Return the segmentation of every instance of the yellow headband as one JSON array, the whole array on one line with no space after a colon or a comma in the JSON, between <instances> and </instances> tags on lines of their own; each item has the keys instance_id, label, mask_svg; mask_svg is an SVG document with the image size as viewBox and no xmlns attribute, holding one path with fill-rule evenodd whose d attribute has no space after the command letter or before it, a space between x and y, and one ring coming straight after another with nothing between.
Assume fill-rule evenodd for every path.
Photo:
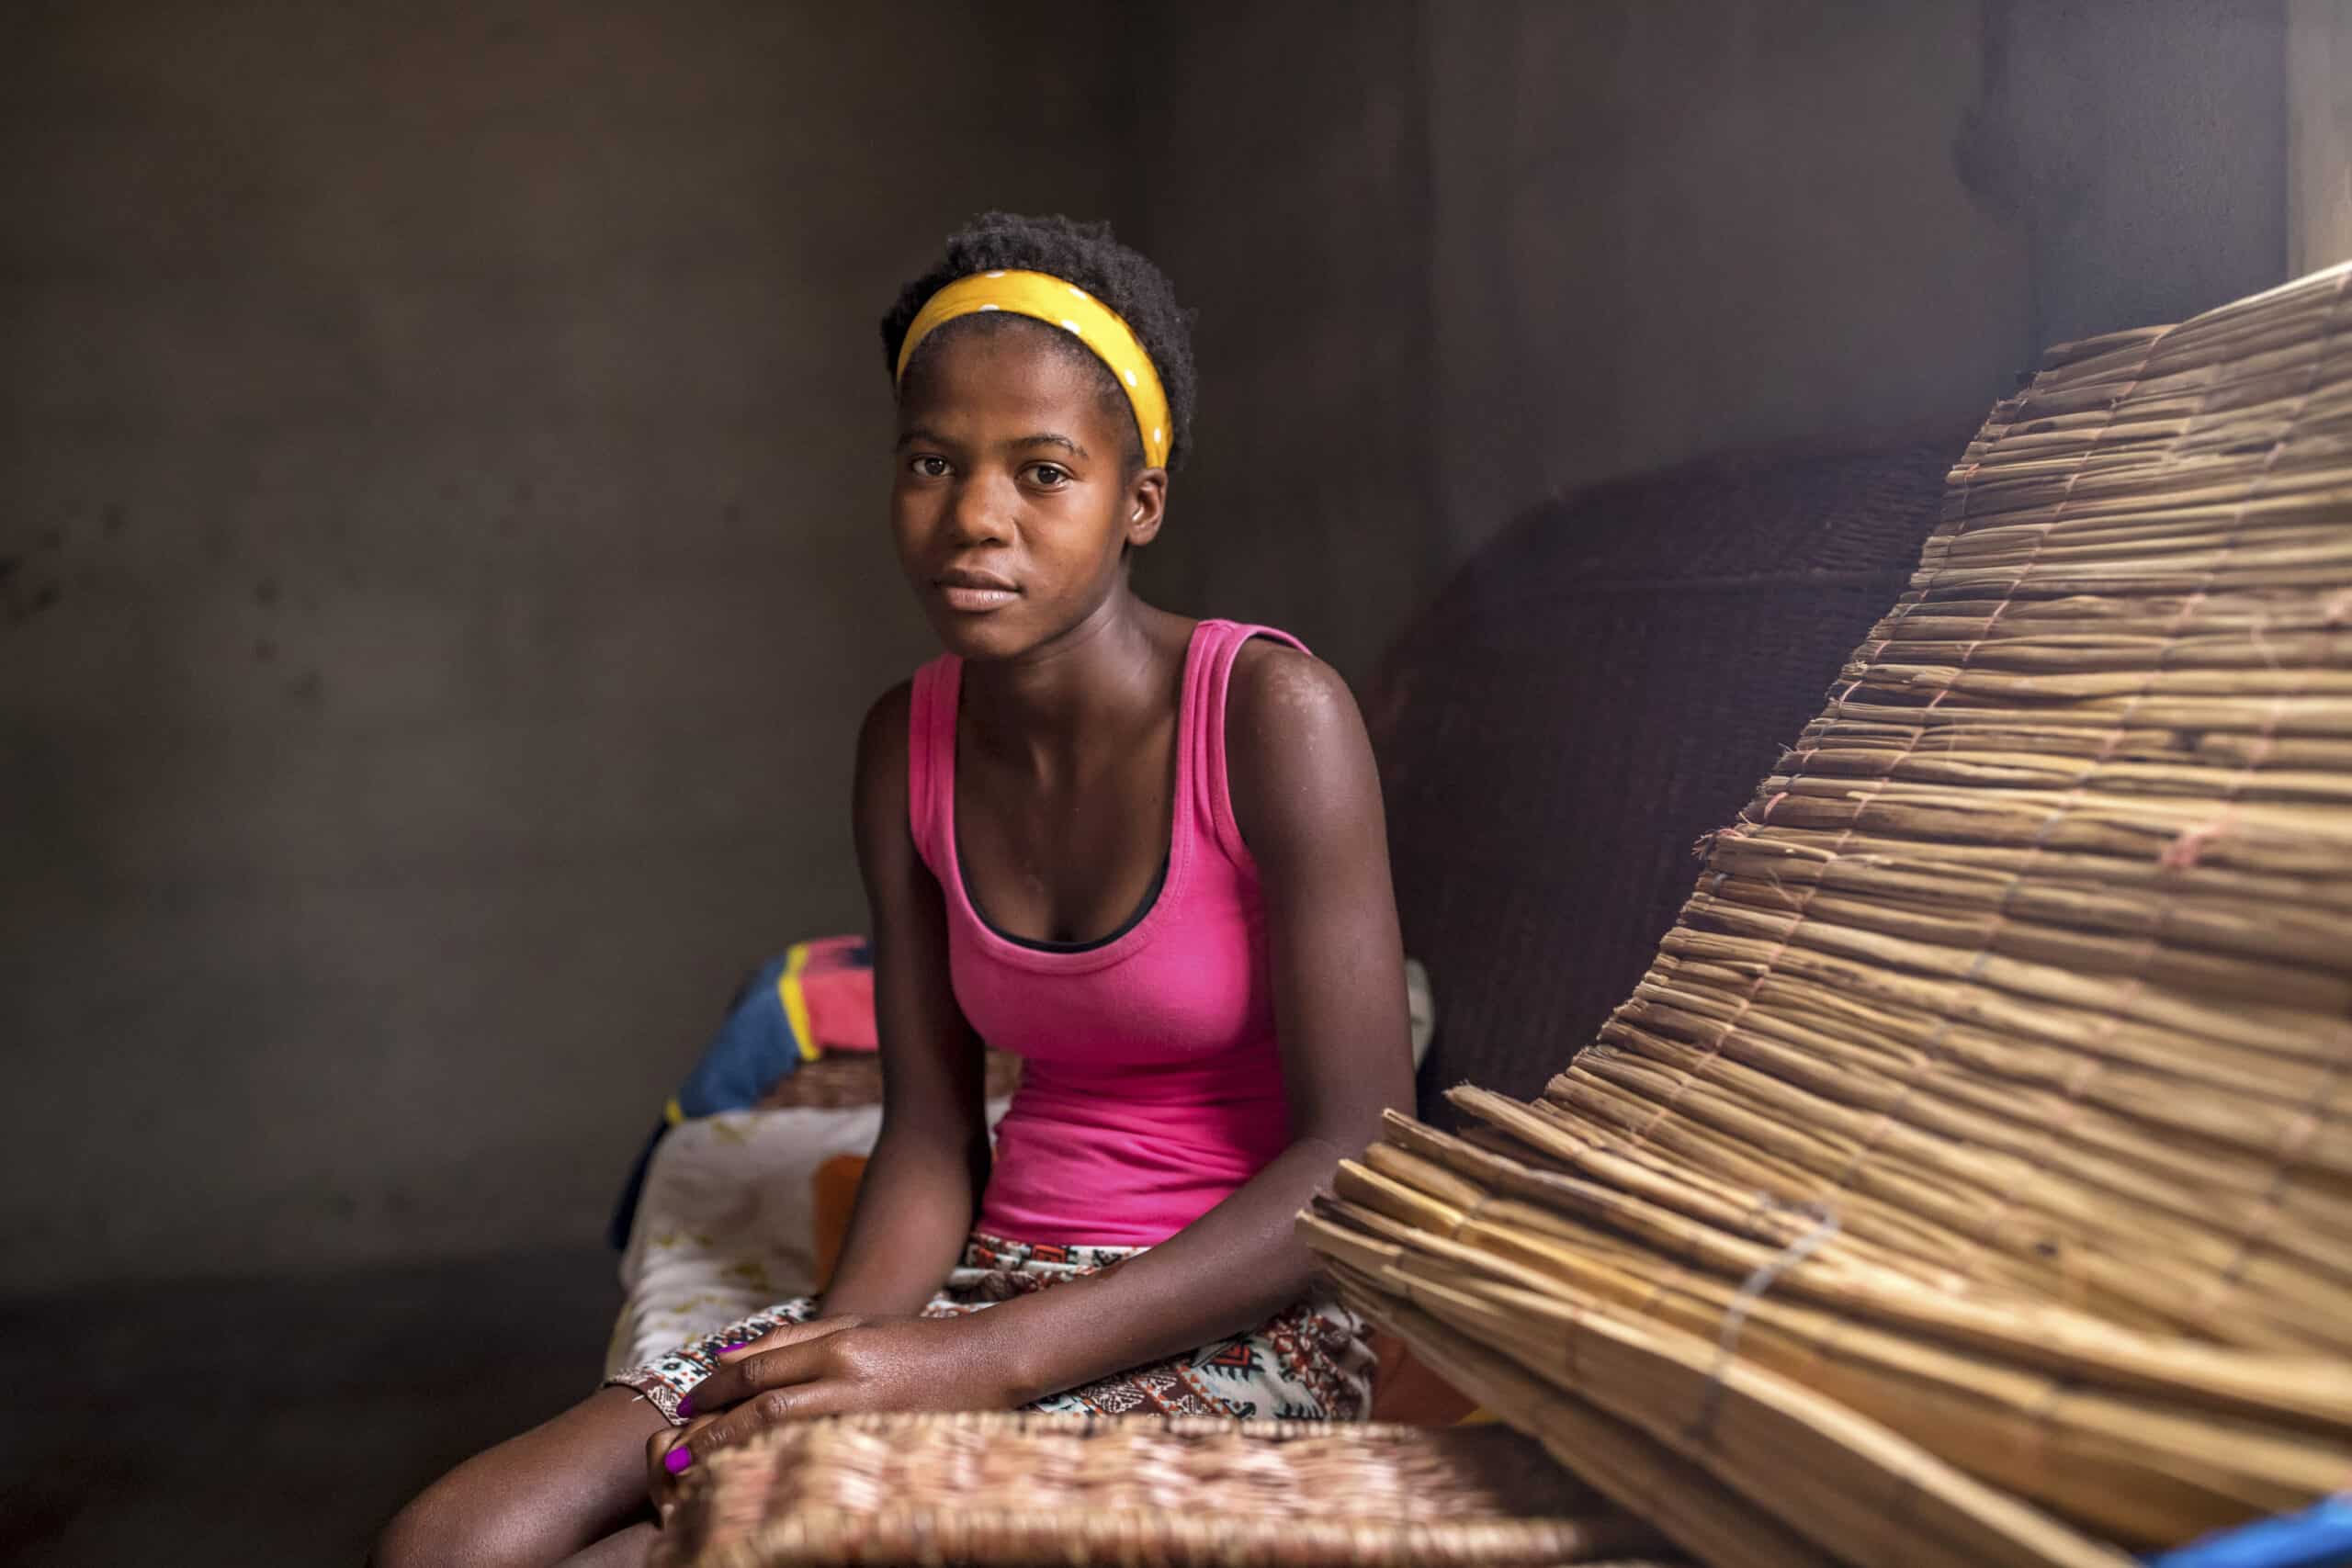
<instances>
[{"instance_id":1,"label":"yellow headband","mask_svg":"<svg viewBox=\"0 0 2352 1568\"><path fill-rule=\"evenodd\" d=\"M1151 359L1137 336L1119 314L1076 286L1043 273L997 269L967 276L941 288L923 306L908 329L899 355L895 375L901 379L913 351L928 334L951 320L980 311L1007 310L1064 328L1077 336L1117 376L1135 412L1147 463L1155 467L1166 465L1171 440L1170 411L1165 390Z\"/></svg>"}]
</instances>

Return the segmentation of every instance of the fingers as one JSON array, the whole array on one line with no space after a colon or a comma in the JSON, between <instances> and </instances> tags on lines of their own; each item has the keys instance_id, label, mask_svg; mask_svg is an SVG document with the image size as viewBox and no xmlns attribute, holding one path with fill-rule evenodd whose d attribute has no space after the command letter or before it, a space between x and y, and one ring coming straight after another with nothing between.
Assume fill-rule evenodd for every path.
<instances>
[{"instance_id":1,"label":"fingers","mask_svg":"<svg viewBox=\"0 0 2352 1568\"><path fill-rule=\"evenodd\" d=\"M754 1338L723 1349L718 1355L722 1363L761 1351L782 1348L830 1335L864 1323L864 1318L856 1316L840 1316L799 1324L786 1324Z\"/></svg>"},{"instance_id":2,"label":"fingers","mask_svg":"<svg viewBox=\"0 0 2352 1568\"><path fill-rule=\"evenodd\" d=\"M716 1413L765 1390L815 1377L818 1361L808 1347L857 1324L856 1319L835 1319L782 1327L742 1346L721 1352L721 1366L679 1401L679 1415L690 1417Z\"/></svg>"},{"instance_id":3,"label":"fingers","mask_svg":"<svg viewBox=\"0 0 2352 1568\"><path fill-rule=\"evenodd\" d=\"M851 1407L854 1391L842 1382L814 1382L763 1391L718 1416L697 1420L686 1427L666 1435L673 1439L656 1461L667 1476L682 1475L708 1454L786 1422L841 1412Z\"/></svg>"},{"instance_id":4,"label":"fingers","mask_svg":"<svg viewBox=\"0 0 2352 1568\"><path fill-rule=\"evenodd\" d=\"M794 1345L776 1349L752 1352L727 1362L679 1401L679 1413L690 1416L715 1415L759 1394L814 1377L814 1357L805 1345Z\"/></svg>"},{"instance_id":5,"label":"fingers","mask_svg":"<svg viewBox=\"0 0 2352 1568\"><path fill-rule=\"evenodd\" d=\"M707 1423L707 1419L680 1427L664 1427L650 1435L646 1447L647 1494L664 1523L674 1503L677 1479L692 1463L692 1451L684 1446L687 1438Z\"/></svg>"},{"instance_id":6,"label":"fingers","mask_svg":"<svg viewBox=\"0 0 2352 1568\"><path fill-rule=\"evenodd\" d=\"M682 1428L665 1427L649 1436L646 1446L647 1493L659 1508L665 1500L671 1476L662 1461L673 1446L683 1440L684 1434Z\"/></svg>"}]
</instances>

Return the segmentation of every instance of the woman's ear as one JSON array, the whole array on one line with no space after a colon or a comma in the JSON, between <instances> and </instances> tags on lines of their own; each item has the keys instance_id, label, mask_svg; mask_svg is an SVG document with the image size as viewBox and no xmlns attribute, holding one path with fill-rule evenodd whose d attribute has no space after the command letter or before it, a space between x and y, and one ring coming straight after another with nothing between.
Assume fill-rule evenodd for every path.
<instances>
[{"instance_id":1,"label":"woman's ear","mask_svg":"<svg viewBox=\"0 0 2352 1568\"><path fill-rule=\"evenodd\" d=\"M1165 468L1148 467L1140 471L1130 483L1126 502L1128 513L1124 530L1125 542L1132 548L1148 545L1157 536L1164 518L1167 476Z\"/></svg>"}]
</instances>

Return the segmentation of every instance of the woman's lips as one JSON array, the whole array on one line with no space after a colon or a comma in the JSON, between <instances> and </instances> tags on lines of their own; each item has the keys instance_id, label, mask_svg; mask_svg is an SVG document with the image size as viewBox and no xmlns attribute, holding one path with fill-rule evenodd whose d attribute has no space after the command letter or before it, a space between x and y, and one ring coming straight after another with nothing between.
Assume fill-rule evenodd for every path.
<instances>
[{"instance_id":1,"label":"woman's lips","mask_svg":"<svg viewBox=\"0 0 2352 1568\"><path fill-rule=\"evenodd\" d=\"M1019 596L1018 589L1007 580L992 573L956 570L935 580L934 585L950 608L966 613L983 613L1001 607Z\"/></svg>"},{"instance_id":2,"label":"woman's lips","mask_svg":"<svg viewBox=\"0 0 2352 1568\"><path fill-rule=\"evenodd\" d=\"M1010 603L1019 596L1015 591L999 588L984 588L943 582L939 587L941 594L951 608L966 613L980 613L993 610Z\"/></svg>"}]
</instances>

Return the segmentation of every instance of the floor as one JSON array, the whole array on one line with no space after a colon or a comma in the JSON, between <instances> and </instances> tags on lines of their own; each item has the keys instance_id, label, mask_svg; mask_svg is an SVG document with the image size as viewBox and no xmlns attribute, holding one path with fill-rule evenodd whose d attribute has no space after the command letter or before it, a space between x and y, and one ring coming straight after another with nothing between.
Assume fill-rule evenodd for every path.
<instances>
[{"instance_id":1,"label":"floor","mask_svg":"<svg viewBox=\"0 0 2352 1568\"><path fill-rule=\"evenodd\" d=\"M218 1282L0 1304L0 1562L24 1568L62 1568L168 1561L183 1568L258 1564L358 1564L380 1523L408 1496L456 1461L560 1409L594 1388L618 1296L613 1254L597 1249L312 1280Z\"/></svg>"}]
</instances>

